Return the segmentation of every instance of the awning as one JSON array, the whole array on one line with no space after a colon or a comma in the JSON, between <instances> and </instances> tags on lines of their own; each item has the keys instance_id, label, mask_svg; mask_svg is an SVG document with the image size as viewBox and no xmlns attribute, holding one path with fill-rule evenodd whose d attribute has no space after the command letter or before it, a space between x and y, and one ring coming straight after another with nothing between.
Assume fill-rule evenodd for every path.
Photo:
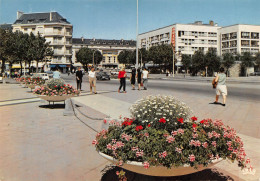
<instances>
[{"instance_id":1,"label":"awning","mask_svg":"<svg viewBox=\"0 0 260 181\"><path fill-rule=\"evenodd\" d=\"M54 68L58 66L58 67L63 68L70 67L70 65L68 64L50 64L50 68Z\"/></svg>"}]
</instances>

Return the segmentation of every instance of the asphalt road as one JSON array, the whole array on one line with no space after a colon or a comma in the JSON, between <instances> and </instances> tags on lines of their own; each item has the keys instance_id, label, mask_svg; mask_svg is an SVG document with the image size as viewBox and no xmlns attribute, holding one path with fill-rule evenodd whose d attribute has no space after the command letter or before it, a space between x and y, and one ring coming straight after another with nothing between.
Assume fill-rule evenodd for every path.
<instances>
[{"instance_id":1,"label":"asphalt road","mask_svg":"<svg viewBox=\"0 0 260 181\"><path fill-rule=\"evenodd\" d=\"M148 89L159 90L162 94L171 91L176 91L189 94L193 94L194 96L199 95L199 96L204 95L214 97L215 93L215 89L212 89L211 82L199 81L192 81L184 80L186 81L174 80L152 80L150 79L148 83ZM260 85L252 83L242 83L238 82L236 83L232 82L227 84L228 90L228 99L233 99L243 101L247 101L260 102ZM113 90L117 91L119 84L119 80L111 80L109 81L97 81L97 85L99 89L112 91ZM75 75L66 76L65 74L61 76L66 82L71 84L75 86L76 85L75 80ZM85 76L83 79L83 89L88 91L87 77ZM127 90L131 90L131 86L129 81L127 81Z\"/></svg>"}]
</instances>

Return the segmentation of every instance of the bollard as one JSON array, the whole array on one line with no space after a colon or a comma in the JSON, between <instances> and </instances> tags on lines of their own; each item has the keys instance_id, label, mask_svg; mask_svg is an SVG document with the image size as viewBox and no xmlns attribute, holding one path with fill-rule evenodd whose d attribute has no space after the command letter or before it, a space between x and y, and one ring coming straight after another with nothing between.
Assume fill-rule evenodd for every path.
<instances>
[{"instance_id":1,"label":"bollard","mask_svg":"<svg viewBox=\"0 0 260 181\"><path fill-rule=\"evenodd\" d=\"M65 109L63 113L64 116L73 116L74 114L73 110L72 103L71 99L67 99L66 101L65 99Z\"/></svg>"}]
</instances>

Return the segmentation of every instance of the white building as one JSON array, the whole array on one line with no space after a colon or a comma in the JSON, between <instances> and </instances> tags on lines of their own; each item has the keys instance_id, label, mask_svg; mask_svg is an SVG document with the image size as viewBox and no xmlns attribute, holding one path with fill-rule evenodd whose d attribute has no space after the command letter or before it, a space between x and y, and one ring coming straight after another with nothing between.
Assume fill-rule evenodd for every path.
<instances>
[{"instance_id":1,"label":"white building","mask_svg":"<svg viewBox=\"0 0 260 181\"><path fill-rule=\"evenodd\" d=\"M13 32L19 31L30 34L31 32L37 35L38 33L46 39L46 42L50 42L50 47L54 50L54 54L51 60L50 67L54 67L58 66L65 72L70 65L72 54L72 36L73 26L64 18L60 14L56 12L40 13L29 13L17 12L17 19L13 25ZM41 67L44 64L40 64Z\"/></svg>"},{"instance_id":2,"label":"white building","mask_svg":"<svg viewBox=\"0 0 260 181\"><path fill-rule=\"evenodd\" d=\"M255 54L260 51L259 41L260 41L259 37L260 31L260 26L258 25L248 25L236 24L238 25L233 25L225 27L219 29L220 39L219 38L220 44L219 52L221 55L225 53L230 53L234 54L237 53L241 54L245 52L250 52L253 54Z\"/></svg>"},{"instance_id":3,"label":"white building","mask_svg":"<svg viewBox=\"0 0 260 181\"><path fill-rule=\"evenodd\" d=\"M202 50L206 52L211 48L216 49L217 51L219 45L218 36L218 30L222 27L220 27L212 21L209 22L209 24L204 24L200 21L196 21L195 23L189 24L175 24L165 27L150 31L145 33L139 34L138 39L138 48L144 48L148 49L152 46L162 44L171 44L175 47L175 51L180 52L176 59L180 61L180 55L182 54L193 55L196 50Z\"/></svg>"},{"instance_id":4,"label":"white building","mask_svg":"<svg viewBox=\"0 0 260 181\"><path fill-rule=\"evenodd\" d=\"M136 41L132 40L122 40L124 39L119 40L115 40L95 39L96 38L91 39L77 38L73 38L72 41L73 46L72 47L72 61L75 65L79 65L80 67L80 64L76 64L77 60L76 58L76 54L79 50L81 48L85 47L99 51L100 51L103 56L103 60L101 62L99 66L100 66L108 68L117 68L119 67L118 56L121 51L126 50L135 50L136 45Z\"/></svg>"}]
</instances>

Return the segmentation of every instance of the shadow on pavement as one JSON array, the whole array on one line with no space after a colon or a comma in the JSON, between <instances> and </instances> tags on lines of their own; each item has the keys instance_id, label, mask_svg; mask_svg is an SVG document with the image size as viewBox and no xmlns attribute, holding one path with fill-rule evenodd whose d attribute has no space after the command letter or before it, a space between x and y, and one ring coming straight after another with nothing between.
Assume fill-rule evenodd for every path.
<instances>
[{"instance_id":1,"label":"shadow on pavement","mask_svg":"<svg viewBox=\"0 0 260 181\"><path fill-rule=\"evenodd\" d=\"M52 104L48 105L42 105L38 106L41 108L52 109L64 109L65 108L65 104Z\"/></svg>"},{"instance_id":2,"label":"shadow on pavement","mask_svg":"<svg viewBox=\"0 0 260 181\"><path fill-rule=\"evenodd\" d=\"M214 102L208 104L219 105L221 105L222 107L223 104L219 102L216 103Z\"/></svg>"},{"instance_id":3,"label":"shadow on pavement","mask_svg":"<svg viewBox=\"0 0 260 181\"><path fill-rule=\"evenodd\" d=\"M202 171L187 175L178 176L170 177L160 177L148 176L140 174L139 174L126 170L123 169L127 178L128 181L202 181L229 181L235 181L232 177L224 175L224 174L217 171L217 169L206 169ZM108 166L104 168L103 173L103 177L102 175L101 181L117 181L118 179L116 172L122 170L121 168L113 166Z\"/></svg>"}]
</instances>

